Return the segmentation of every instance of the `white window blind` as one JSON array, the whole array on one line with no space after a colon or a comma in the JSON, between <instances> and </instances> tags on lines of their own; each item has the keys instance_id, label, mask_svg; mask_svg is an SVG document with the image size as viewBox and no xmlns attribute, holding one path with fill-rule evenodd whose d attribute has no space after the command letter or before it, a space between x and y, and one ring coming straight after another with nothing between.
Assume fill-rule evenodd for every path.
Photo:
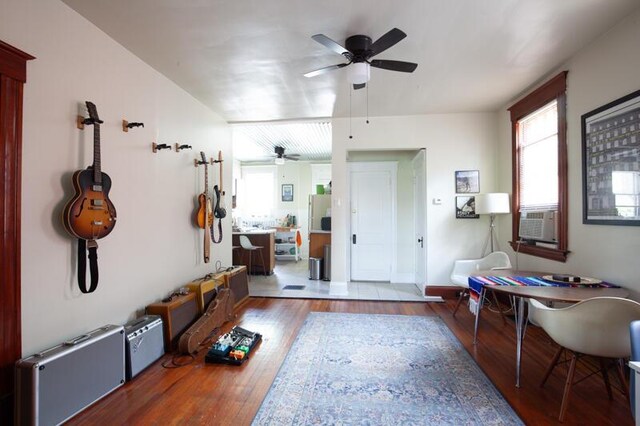
<instances>
[{"instance_id":1,"label":"white window blind","mask_svg":"<svg viewBox=\"0 0 640 426\"><path fill-rule=\"evenodd\" d=\"M518 145L520 165L519 176L520 211L543 210L558 210L558 189L558 122L557 101L554 101L518 121Z\"/></svg>"}]
</instances>

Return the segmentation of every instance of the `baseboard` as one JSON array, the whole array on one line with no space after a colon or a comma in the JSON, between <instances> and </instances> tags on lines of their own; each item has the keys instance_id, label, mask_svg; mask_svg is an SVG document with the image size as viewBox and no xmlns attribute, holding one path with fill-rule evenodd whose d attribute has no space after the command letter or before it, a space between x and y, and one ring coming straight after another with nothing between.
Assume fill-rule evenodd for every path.
<instances>
[{"instance_id":1,"label":"baseboard","mask_svg":"<svg viewBox=\"0 0 640 426\"><path fill-rule=\"evenodd\" d=\"M410 272L398 272L391 274L390 281L390 282L395 283L399 283L403 284L406 283L408 284L415 283L415 274Z\"/></svg>"},{"instance_id":2,"label":"baseboard","mask_svg":"<svg viewBox=\"0 0 640 426\"><path fill-rule=\"evenodd\" d=\"M445 299L450 298L458 298L461 288L457 286L447 286L427 285L426 287L425 296L439 296Z\"/></svg>"}]
</instances>

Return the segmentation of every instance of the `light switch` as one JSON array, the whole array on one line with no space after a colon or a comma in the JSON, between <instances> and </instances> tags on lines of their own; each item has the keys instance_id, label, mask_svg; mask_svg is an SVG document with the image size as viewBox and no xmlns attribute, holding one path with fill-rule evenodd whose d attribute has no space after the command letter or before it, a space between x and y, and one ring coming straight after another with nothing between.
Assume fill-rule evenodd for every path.
<instances>
[{"instance_id":1,"label":"light switch","mask_svg":"<svg viewBox=\"0 0 640 426\"><path fill-rule=\"evenodd\" d=\"M442 202L441 198L433 198L432 202L433 202L434 205L441 205L442 203Z\"/></svg>"}]
</instances>

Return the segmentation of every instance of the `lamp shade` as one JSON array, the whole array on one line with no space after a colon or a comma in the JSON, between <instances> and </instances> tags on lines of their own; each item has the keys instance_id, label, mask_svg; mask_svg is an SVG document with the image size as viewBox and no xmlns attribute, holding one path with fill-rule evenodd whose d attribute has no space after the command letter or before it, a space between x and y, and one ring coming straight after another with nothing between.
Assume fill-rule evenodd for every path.
<instances>
[{"instance_id":1,"label":"lamp shade","mask_svg":"<svg viewBox=\"0 0 640 426\"><path fill-rule=\"evenodd\" d=\"M348 74L349 82L353 84L360 84L367 83L370 78L370 65L365 62L355 62L350 65L348 69Z\"/></svg>"},{"instance_id":2,"label":"lamp shade","mask_svg":"<svg viewBox=\"0 0 640 426\"><path fill-rule=\"evenodd\" d=\"M485 194L476 195L475 208L476 206L476 214L503 214L510 213L510 202L508 193L489 193Z\"/></svg>"}]
</instances>

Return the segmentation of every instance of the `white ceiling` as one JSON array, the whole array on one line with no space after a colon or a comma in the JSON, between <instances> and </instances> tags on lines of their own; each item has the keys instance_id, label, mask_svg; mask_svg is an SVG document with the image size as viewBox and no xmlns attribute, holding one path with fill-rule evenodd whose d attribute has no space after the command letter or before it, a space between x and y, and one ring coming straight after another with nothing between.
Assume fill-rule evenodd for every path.
<instances>
[{"instance_id":1,"label":"white ceiling","mask_svg":"<svg viewBox=\"0 0 640 426\"><path fill-rule=\"evenodd\" d=\"M307 1L297 0L63 0L132 52L185 89L228 121L252 121L349 116L349 87L344 69L310 79L303 77L304 73L321 67L344 62L343 58L310 39L313 34L322 33L340 43L353 34L367 34L375 40L393 27L403 30L408 37L376 58L416 62L420 65L412 75L372 68L369 89L369 114L373 116L496 110L639 6L638 0L342 0ZM366 89L353 93L353 116L363 116L366 111Z\"/></svg>"}]
</instances>

